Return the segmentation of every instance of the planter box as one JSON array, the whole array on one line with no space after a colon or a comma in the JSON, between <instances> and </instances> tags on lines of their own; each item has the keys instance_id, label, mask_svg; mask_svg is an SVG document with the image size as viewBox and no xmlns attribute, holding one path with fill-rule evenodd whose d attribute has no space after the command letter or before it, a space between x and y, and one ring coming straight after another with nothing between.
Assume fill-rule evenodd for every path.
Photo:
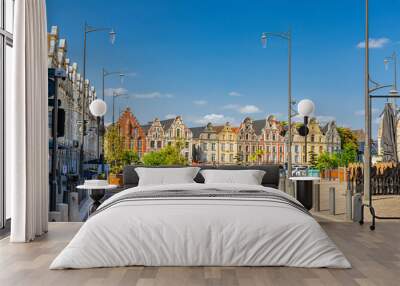
<instances>
[{"instance_id":1,"label":"planter box","mask_svg":"<svg viewBox=\"0 0 400 286\"><path fill-rule=\"evenodd\" d=\"M108 178L108 183L114 185L122 186L123 184L123 175L121 174L113 175L115 174L110 174Z\"/></svg>"}]
</instances>

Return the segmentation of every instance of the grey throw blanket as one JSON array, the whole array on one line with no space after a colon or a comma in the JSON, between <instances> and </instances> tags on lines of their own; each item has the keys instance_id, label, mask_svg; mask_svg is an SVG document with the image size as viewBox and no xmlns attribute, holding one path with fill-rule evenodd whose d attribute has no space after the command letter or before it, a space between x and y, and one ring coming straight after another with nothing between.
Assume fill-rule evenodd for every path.
<instances>
[{"instance_id":1,"label":"grey throw blanket","mask_svg":"<svg viewBox=\"0 0 400 286\"><path fill-rule=\"evenodd\" d=\"M191 190L179 190L147 191L143 191L133 192L123 195L114 201L101 206L98 210L92 213L91 217L123 202L159 199L189 200L194 198L199 199L225 198L234 199L257 199L257 201L263 200L265 201L274 202L290 206L306 214L311 215L304 206L282 195L266 191L254 190L246 190L234 191L220 190L213 188L208 189L198 190L189 191Z\"/></svg>"}]
</instances>

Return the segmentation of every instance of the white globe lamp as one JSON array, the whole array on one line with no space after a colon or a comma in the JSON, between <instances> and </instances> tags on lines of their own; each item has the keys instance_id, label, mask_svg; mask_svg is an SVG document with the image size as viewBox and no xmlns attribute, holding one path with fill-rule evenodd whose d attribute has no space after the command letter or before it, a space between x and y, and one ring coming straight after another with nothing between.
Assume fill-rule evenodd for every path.
<instances>
[{"instance_id":1,"label":"white globe lamp","mask_svg":"<svg viewBox=\"0 0 400 286\"><path fill-rule=\"evenodd\" d=\"M307 99L302 99L298 104L298 112L301 116L305 117L309 117L313 113L315 109L315 105L314 104L311 100Z\"/></svg>"},{"instance_id":2,"label":"white globe lamp","mask_svg":"<svg viewBox=\"0 0 400 286\"><path fill-rule=\"evenodd\" d=\"M96 100L92 101L89 107L89 109L92 115L96 117L101 117L105 115L107 111L107 106L105 102L103 100L99 99L94 99Z\"/></svg>"}]
</instances>

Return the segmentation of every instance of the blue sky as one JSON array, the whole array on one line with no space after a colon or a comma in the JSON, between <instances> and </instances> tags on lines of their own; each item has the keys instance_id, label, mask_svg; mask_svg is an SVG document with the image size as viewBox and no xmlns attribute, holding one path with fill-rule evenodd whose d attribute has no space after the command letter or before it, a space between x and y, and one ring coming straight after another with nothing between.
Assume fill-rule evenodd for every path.
<instances>
[{"instance_id":1,"label":"blue sky","mask_svg":"<svg viewBox=\"0 0 400 286\"><path fill-rule=\"evenodd\" d=\"M106 89L124 89L130 97L117 99L117 113L126 106L130 106L142 124L158 116L161 120L172 115L182 115L189 126L199 126L211 120L219 124L227 120L237 124L247 116L258 119L274 113L281 119L286 119L287 109L287 42L278 38L271 39L263 50L259 37L262 31L274 32L287 31L291 26L293 34L293 95L294 99L310 98L316 103L315 115L323 121L334 118L339 125L363 128L363 61L364 49L356 47L363 39L364 10L363 1L348 0L326 1L309 0L305 1L213 1L209 0L195 1L157 1L49 0L47 0L48 26L57 25L63 38L67 39L69 59L82 67L83 28L85 20L94 27L113 27L117 33L116 44L111 45L106 33L93 33L89 35L87 74L101 97L101 69L126 71L132 73L121 83L117 77L109 77L106 81ZM392 83L392 66L386 72L382 60L399 48L400 34L397 23L400 1L388 0L370 1L370 37L375 39L371 55L371 77L383 83ZM111 121L111 97L106 96L109 110L105 121ZM378 114L383 102L374 104L374 115Z\"/></svg>"}]
</instances>

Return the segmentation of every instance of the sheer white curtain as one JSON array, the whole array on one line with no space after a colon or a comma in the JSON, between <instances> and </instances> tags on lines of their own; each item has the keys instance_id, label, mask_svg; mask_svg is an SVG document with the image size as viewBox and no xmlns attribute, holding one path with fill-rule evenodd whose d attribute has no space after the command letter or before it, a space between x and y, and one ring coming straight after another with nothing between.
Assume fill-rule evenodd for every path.
<instances>
[{"instance_id":1,"label":"sheer white curtain","mask_svg":"<svg viewBox=\"0 0 400 286\"><path fill-rule=\"evenodd\" d=\"M10 242L28 242L47 231L48 221L48 119L47 64L47 40L46 7L45 0L17 0L15 4L14 33L14 65L12 94L6 98L6 187L11 189L11 233Z\"/></svg>"}]
</instances>

